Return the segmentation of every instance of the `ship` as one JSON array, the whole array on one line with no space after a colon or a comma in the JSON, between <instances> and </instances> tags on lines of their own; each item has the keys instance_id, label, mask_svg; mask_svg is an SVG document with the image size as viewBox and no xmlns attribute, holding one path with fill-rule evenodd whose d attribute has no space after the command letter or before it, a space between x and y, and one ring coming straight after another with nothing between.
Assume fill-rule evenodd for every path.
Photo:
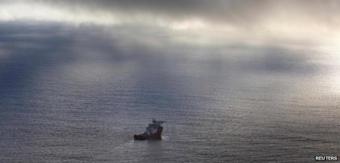
<instances>
[{"instance_id":1,"label":"ship","mask_svg":"<svg viewBox=\"0 0 340 163\"><path fill-rule=\"evenodd\" d=\"M146 127L146 131L144 133L140 134L134 135L134 140L161 140L162 138L162 133L163 129L162 124L166 121L158 121L154 119L153 118L152 123L151 123Z\"/></svg>"}]
</instances>

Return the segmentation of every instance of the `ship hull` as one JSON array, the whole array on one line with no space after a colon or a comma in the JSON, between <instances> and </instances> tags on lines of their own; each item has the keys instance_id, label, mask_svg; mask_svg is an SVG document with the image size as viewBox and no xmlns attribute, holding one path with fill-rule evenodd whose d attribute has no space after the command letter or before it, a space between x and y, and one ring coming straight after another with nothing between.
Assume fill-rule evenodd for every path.
<instances>
[{"instance_id":1,"label":"ship hull","mask_svg":"<svg viewBox=\"0 0 340 163\"><path fill-rule=\"evenodd\" d=\"M143 134L139 135L134 135L134 140L145 140L148 138L144 135Z\"/></svg>"},{"instance_id":2,"label":"ship hull","mask_svg":"<svg viewBox=\"0 0 340 163\"><path fill-rule=\"evenodd\" d=\"M161 126L157 131L156 133L152 134L149 135L145 133L137 135L134 135L134 140L162 140L162 137L161 137L163 129Z\"/></svg>"}]
</instances>

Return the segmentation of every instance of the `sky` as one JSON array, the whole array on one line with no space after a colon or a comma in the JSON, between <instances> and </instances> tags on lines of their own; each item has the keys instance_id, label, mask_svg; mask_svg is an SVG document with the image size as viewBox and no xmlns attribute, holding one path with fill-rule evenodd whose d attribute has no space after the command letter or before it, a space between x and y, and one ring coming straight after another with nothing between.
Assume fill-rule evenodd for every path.
<instances>
[{"instance_id":1,"label":"sky","mask_svg":"<svg viewBox=\"0 0 340 163\"><path fill-rule=\"evenodd\" d=\"M79 44L85 47L93 47L91 41L82 41L94 36L100 40L101 46L123 54L136 52L142 49L147 49L149 53L160 55L172 55L185 53L198 56L206 56L218 54L232 56L237 54L237 60L242 60L241 64L257 69L264 65L270 71L285 72L289 70L294 73L300 72L313 71L313 62L327 62L340 60L338 53L340 49L340 33L339 29L340 23L340 2L336 0L286 0L282 1L266 0L161 0L56 0L0 0L0 22L2 26L2 47L1 54L28 46L33 47L50 46L39 43L39 40L47 39L47 42L58 42L60 37L72 41L73 48L79 50ZM11 44L8 40L15 39L17 49L5 45ZM314 56L327 57L326 61ZM38 42L27 42L27 39L32 39ZM241 55L247 53L246 57Z\"/></svg>"},{"instance_id":2,"label":"sky","mask_svg":"<svg viewBox=\"0 0 340 163\"><path fill-rule=\"evenodd\" d=\"M159 31L169 34L172 39L180 42L204 45L209 45L228 44L238 42L249 44L261 45L270 43L276 46L311 46L336 44L340 34L338 30L340 23L340 2L335 0L287 0L283 1L265 0L177 0L170 1L164 0L138 0L140 1L126 0L122 1L116 0L29 0L2 0L0 3L0 20L5 22L8 21L30 21L57 22L75 25L90 24L105 26L124 26L144 28L148 30Z\"/></svg>"}]
</instances>

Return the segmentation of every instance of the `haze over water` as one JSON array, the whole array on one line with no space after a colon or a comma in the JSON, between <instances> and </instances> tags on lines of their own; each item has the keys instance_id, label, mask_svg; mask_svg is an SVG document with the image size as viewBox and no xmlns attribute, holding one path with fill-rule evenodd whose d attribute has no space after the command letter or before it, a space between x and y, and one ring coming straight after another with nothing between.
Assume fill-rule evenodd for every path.
<instances>
[{"instance_id":1,"label":"haze over water","mask_svg":"<svg viewBox=\"0 0 340 163\"><path fill-rule=\"evenodd\" d=\"M167 162L312 162L317 155L340 155L340 102L340 65L338 21L340 4L336 1L275 1L225 1L213 0L208 2L187 0L177 1L86 1L33 1L5 1L0 1L0 162ZM132 139L134 134L142 133L152 118L166 120L162 141L136 141Z\"/></svg>"}]
</instances>

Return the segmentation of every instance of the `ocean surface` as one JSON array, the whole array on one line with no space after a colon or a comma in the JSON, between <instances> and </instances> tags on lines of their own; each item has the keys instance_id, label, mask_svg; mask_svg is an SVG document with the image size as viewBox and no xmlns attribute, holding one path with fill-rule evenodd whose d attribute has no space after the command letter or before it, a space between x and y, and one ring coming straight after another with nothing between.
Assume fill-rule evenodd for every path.
<instances>
[{"instance_id":1,"label":"ocean surface","mask_svg":"<svg viewBox=\"0 0 340 163\"><path fill-rule=\"evenodd\" d=\"M214 47L196 46L171 43L161 44L145 42L134 39L121 28L109 29L97 29L97 27L67 27L54 24L47 25L33 24L7 23L0 26L0 162L33 162L102 162L129 163L192 162L197 163L210 162L313 162L316 155L340 155L340 58L330 50L323 53L313 49L290 49L283 47L268 46L254 47L241 44L223 47ZM133 135L144 132L146 126L154 118L165 121L162 141L133 141ZM147 35L151 37L162 37L142 31L134 36ZM115 31L108 36L108 31Z\"/></svg>"}]
</instances>

